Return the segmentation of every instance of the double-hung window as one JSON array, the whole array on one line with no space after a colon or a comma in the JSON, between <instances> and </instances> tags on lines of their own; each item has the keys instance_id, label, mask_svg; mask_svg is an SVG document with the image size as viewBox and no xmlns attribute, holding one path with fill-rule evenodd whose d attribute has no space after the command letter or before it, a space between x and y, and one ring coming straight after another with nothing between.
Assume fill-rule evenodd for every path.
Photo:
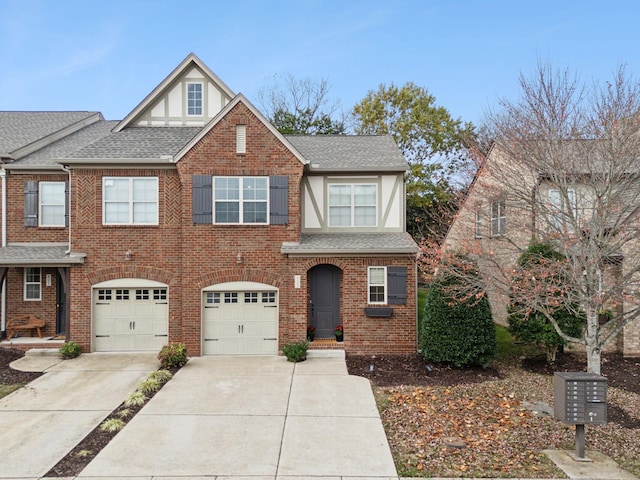
<instances>
[{"instance_id":1,"label":"double-hung window","mask_svg":"<svg viewBox=\"0 0 640 480\"><path fill-rule=\"evenodd\" d=\"M559 189L549 189L549 201L550 213L549 222L552 229L567 229L571 231L573 230L572 219L576 219L577 209L576 193L574 189L567 189L565 197Z\"/></svg>"},{"instance_id":2,"label":"double-hung window","mask_svg":"<svg viewBox=\"0 0 640 480\"><path fill-rule=\"evenodd\" d=\"M187 83L187 115L192 116L199 116L203 115L203 83Z\"/></svg>"},{"instance_id":3,"label":"double-hung window","mask_svg":"<svg viewBox=\"0 0 640 480\"><path fill-rule=\"evenodd\" d=\"M214 224L268 224L269 177L214 177L213 187L214 209Z\"/></svg>"},{"instance_id":4,"label":"double-hung window","mask_svg":"<svg viewBox=\"0 0 640 480\"><path fill-rule=\"evenodd\" d=\"M504 199L494 199L491 203L491 236L498 236L505 235L506 231L506 207Z\"/></svg>"},{"instance_id":5,"label":"double-hung window","mask_svg":"<svg viewBox=\"0 0 640 480\"><path fill-rule=\"evenodd\" d=\"M368 303L373 304L387 304L387 272L386 267L368 267Z\"/></svg>"},{"instance_id":6,"label":"double-hung window","mask_svg":"<svg viewBox=\"0 0 640 480\"><path fill-rule=\"evenodd\" d=\"M108 225L158 225L158 177L103 177L103 224Z\"/></svg>"},{"instance_id":7,"label":"double-hung window","mask_svg":"<svg viewBox=\"0 0 640 480\"><path fill-rule=\"evenodd\" d=\"M377 188L375 184L331 184L328 186L329 202L329 226L333 227L370 226L376 226L377 222Z\"/></svg>"},{"instance_id":8,"label":"double-hung window","mask_svg":"<svg viewBox=\"0 0 640 480\"><path fill-rule=\"evenodd\" d=\"M475 215L475 238L482 238L483 236L483 226L482 211L481 206L479 203L477 206L476 204Z\"/></svg>"},{"instance_id":9,"label":"double-hung window","mask_svg":"<svg viewBox=\"0 0 640 480\"><path fill-rule=\"evenodd\" d=\"M42 227L64 227L66 222L65 219L65 204L66 194L65 192L66 182L39 182L39 225Z\"/></svg>"},{"instance_id":10,"label":"double-hung window","mask_svg":"<svg viewBox=\"0 0 640 480\"><path fill-rule=\"evenodd\" d=\"M41 300L41 269L38 267L26 267L24 270L24 301L37 301Z\"/></svg>"}]
</instances>

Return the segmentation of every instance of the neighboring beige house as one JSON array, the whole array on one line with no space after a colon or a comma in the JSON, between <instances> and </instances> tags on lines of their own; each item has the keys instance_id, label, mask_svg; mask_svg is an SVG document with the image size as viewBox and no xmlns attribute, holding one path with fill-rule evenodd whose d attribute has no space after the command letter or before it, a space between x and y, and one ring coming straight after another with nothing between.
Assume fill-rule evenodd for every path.
<instances>
[{"instance_id":1,"label":"neighboring beige house","mask_svg":"<svg viewBox=\"0 0 640 480\"><path fill-rule=\"evenodd\" d=\"M465 200L451 225L444 242L444 249L450 251L459 250L468 252L477 260L485 281L494 319L497 324L507 325L508 292L512 272L518 258L533 239L565 233L576 225L587 225L594 212L593 206L594 171L570 174L566 180L550 179L550 175L528 170L528 167L512 160L499 145L494 144L475 175ZM620 251L615 252L602 268L602 282L614 281L629 270L624 264L632 265L635 270L640 260L639 249L635 241L626 241ZM640 355L640 321L635 321L628 324L615 341L607 346L607 350L618 350L627 355ZM638 189L631 195L622 191L628 184L614 193L622 204L617 220L631 224L637 229ZM623 310L638 306L626 305L611 308L617 314L622 314ZM574 161L567 168L571 171L580 167L580 161Z\"/></svg>"}]
</instances>

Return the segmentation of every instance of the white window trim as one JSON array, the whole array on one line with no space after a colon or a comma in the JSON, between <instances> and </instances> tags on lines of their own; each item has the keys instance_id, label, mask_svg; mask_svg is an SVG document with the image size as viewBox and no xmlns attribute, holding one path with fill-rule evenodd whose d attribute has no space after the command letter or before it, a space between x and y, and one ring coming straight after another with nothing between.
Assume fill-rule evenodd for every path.
<instances>
[{"instance_id":1,"label":"white window trim","mask_svg":"<svg viewBox=\"0 0 640 480\"><path fill-rule=\"evenodd\" d=\"M204 96L204 92L205 88L203 82L194 81L190 81L186 83L185 94L185 112L186 116L191 117L202 117L204 114L204 103L205 105ZM197 113L189 113L189 85L200 85L201 88L200 92L201 96L200 101L200 109L201 113L195 114Z\"/></svg>"},{"instance_id":2,"label":"white window trim","mask_svg":"<svg viewBox=\"0 0 640 480\"><path fill-rule=\"evenodd\" d=\"M25 267L23 271L24 271L24 286L23 291L24 301L42 301L42 269L39 267ZM38 298L28 298L27 293L27 285L38 285ZM34 281L28 282L27 279L27 273L29 269L38 269L38 282Z\"/></svg>"},{"instance_id":3,"label":"white window trim","mask_svg":"<svg viewBox=\"0 0 640 480\"><path fill-rule=\"evenodd\" d=\"M65 218L66 216L66 182L44 181L38 183L38 222L40 227L47 228L66 227L66 222ZM43 185L57 185L62 186L62 203L58 203L44 204L43 199L42 189ZM43 206L62 206L63 208L62 222L58 224L43 224L44 214L43 216L42 209Z\"/></svg>"},{"instance_id":4,"label":"white window trim","mask_svg":"<svg viewBox=\"0 0 640 480\"><path fill-rule=\"evenodd\" d=\"M367 303L373 305L378 305L387 304L388 300L387 270L387 267L383 266L369 266L367 271L368 275L367 284ZM382 286L384 290L384 301L371 301L371 292L370 290L372 286ZM383 269L383 283L381 284L378 283L374 284L371 281L371 271L374 269Z\"/></svg>"},{"instance_id":5,"label":"white window trim","mask_svg":"<svg viewBox=\"0 0 640 480\"><path fill-rule=\"evenodd\" d=\"M265 176L214 176L212 181L213 193L212 192L213 210L213 224L222 225L269 225L270 205L270 182L269 177ZM237 202L239 205L239 222L216 222L216 190L215 186L217 178L224 178L231 179L235 178L239 179L239 199L229 200L218 200L221 202ZM266 179L266 200L244 200L244 179ZM245 222L243 217L244 215L244 209L243 207L245 203L266 203L266 222Z\"/></svg>"},{"instance_id":6,"label":"white window trim","mask_svg":"<svg viewBox=\"0 0 640 480\"><path fill-rule=\"evenodd\" d=\"M378 185L375 183L331 183L327 185L327 209L328 207L327 223L329 227L340 228L372 228L378 226L378 211L379 213L378 205L379 201L378 194ZM351 198L349 207L350 209L350 225L331 225L331 187L336 186L349 186L351 189ZM355 225L355 213L356 209L355 200L355 186L370 186L375 188L375 205L358 205L358 207L375 207L375 223L371 225ZM332 207L346 207L346 205L336 205Z\"/></svg>"},{"instance_id":7,"label":"white window trim","mask_svg":"<svg viewBox=\"0 0 640 480\"><path fill-rule=\"evenodd\" d=\"M102 182L102 221L103 225L118 225L141 226L153 226L159 224L159 181L158 177L103 177ZM105 192L106 184L109 180L129 180L129 192L128 203L129 205L128 218L127 222L107 222L106 217L106 204L107 204ZM145 180L155 179L156 183L156 207L155 218L153 222L134 222L133 216L134 214L134 203L139 203L133 201L133 182L138 179ZM149 202L141 202L144 203L151 203Z\"/></svg>"}]
</instances>

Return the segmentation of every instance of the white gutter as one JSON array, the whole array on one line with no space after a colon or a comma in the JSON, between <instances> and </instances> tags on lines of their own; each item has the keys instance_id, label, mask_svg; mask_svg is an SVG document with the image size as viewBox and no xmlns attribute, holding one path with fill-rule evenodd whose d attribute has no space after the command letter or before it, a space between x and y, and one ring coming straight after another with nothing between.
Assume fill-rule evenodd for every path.
<instances>
[{"instance_id":1,"label":"white gutter","mask_svg":"<svg viewBox=\"0 0 640 480\"><path fill-rule=\"evenodd\" d=\"M4 247L7 245L7 221L6 190L6 170L2 167L0 170L1 194L1 206L2 224L0 228L2 229L1 238L1 246ZM1 286L2 292L1 296L0 317L0 332L6 332L6 297L7 281L6 275Z\"/></svg>"}]
</instances>

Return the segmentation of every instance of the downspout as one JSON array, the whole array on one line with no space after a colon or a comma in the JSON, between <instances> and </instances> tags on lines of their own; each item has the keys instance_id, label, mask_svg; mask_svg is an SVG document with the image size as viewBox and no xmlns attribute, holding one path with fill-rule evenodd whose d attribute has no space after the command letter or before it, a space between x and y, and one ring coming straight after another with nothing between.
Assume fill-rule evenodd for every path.
<instances>
[{"instance_id":1,"label":"downspout","mask_svg":"<svg viewBox=\"0 0 640 480\"><path fill-rule=\"evenodd\" d=\"M7 242L7 222L6 191L6 170L2 167L0 170L1 194L1 212L2 218L1 231L2 229L1 238L1 246L6 248ZM1 287L2 292L1 295L0 320L0 336L3 340L6 336L6 296L7 280L5 275Z\"/></svg>"},{"instance_id":2,"label":"downspout","mask_svg":"<svg viewBox=\"0 0 640 480\"><path fill-rule=\"evenodd\" d=\"M68 221L68 248L65 254L70 256L71 250L71 245L72 241L71 232L71 171L63 165L61 167L63 171L65 171L68 175L68 197L67 201L68 205L66 206L69 210Z\"/></svg>"}]
</instances>

